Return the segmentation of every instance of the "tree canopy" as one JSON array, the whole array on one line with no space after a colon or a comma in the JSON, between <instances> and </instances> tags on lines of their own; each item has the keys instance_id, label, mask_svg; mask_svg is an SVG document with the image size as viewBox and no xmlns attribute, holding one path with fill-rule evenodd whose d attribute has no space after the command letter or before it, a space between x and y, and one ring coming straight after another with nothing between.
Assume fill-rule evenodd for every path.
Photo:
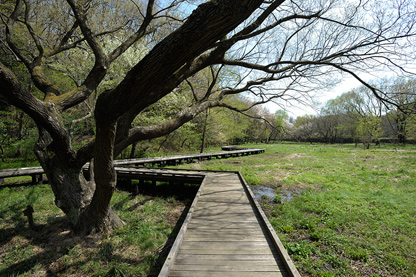
<instances>
[{"instance_id":1,"label":"tree canopy","mask_svg":"<svg viewBox=\"0 0 416 277\"><path fill-rule=\"evenodd\" d=\"M39 129L39 138L35 145L35 152L50 181L56 197L56 204L63 210L80 233L109 229L122 223L112 211L109 202L116 184L113 159L131 144L171 133L209 108L220 107L244 113L261 104L282 101L306 101L319 88L332 86L341 74L351 74L380 99L391 105L397 105L389 93L374 87L359 77L361 73L378 68L382 70L389 69L403 75L408 73L408 64L413 62L415 30L415 1L398 0L393 2L324 0L320 1L264 1L254 0L194 1L176 0L120 1L66 0L52 1L19 0L1 2L1 30L0 95L10 104L20 109L33 119ZM66 120L70 116L87 117L94 114L95 140L75 150ZM148 112L150 106L175 93L184 99L177 111L162 121L142 125L136 117ZM250 100L245 106L235 106L228 100L235 95L242 95ZM81 168L94 158L90 181L84 178ZM85 111L74 113L73 109L84 105ZM187 92L177 93L182 88Z\"/></svg>"}]
</instances>

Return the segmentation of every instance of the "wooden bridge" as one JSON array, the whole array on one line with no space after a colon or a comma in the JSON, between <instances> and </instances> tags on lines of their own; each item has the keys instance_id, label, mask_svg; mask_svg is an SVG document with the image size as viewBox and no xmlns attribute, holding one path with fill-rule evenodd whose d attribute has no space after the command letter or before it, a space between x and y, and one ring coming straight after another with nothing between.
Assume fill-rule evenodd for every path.
<instances>
[{"instance_id":1,"label":"wooden bridge","mask_svg":"<svg viewBox=\"0 0 416 277\"><path fill-rule=\"evenodd\" d=\"M240 173L236 172L204 172L205 177L160 273L159 277L170 276L253 276L300 276L297 270L276 234Z\"/></svg>"},{"instance_id":2,"label":"wooden bridge","mask_svg":"<svg viewBox=\"0 0 416 277\"><path fill-rule=\"evenodd\" d=\"M130 165L146 167L149 166L158 166L162 167L168 165L178 165L184 163L191 163L197 161L210 160L213 158L219 159L233 157L243 156L263 153L265 149L240 149L233 147L234 150L230 151L217 152L197 154L181 155L161 157L146 158L115 160L114 163L115 167L120 166ZM41 167L27 167L25 168L16 168L0 170L0 183L3 183L5 178L8 178L22 176L32 176L32 184L42 184L44 171ZM150 180L157 179L155 175L152 177L151 173L146 180ZM88 170L88 165L86 165L84 170ZM226 147L223 149L227 150L230 149Z\"/></svg>"}]
</instances>

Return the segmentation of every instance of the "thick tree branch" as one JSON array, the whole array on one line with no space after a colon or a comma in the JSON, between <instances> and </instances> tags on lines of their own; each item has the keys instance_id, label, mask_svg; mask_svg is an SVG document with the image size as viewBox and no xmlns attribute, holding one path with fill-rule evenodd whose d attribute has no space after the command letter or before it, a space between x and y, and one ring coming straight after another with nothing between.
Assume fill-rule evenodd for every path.
<instances>
[{"instance_id":1,"label":"thick tree branch","mask_svg":"<svg viewBox=\"0 0 416 277\"><path fill-rule=\"evenodd\" d=\"M108 69L109 64L109 60L104 51L96 39L96 37L91 30L87 24L86 3L82 6L78 5L74 0L67 0L68 4L70 5L73 12L78 23L82 33L93 52L95 57L95 62L94 66L83 83L82 88L69 93L69 94L74 93L68 97L65 97L65 99L71 99L71 101L67 101L61 104L60 103L61 109L66 109L83 101L87 98L98 85L105 76Z\"/></svg>"},{"instance_id":2,"label":"thick tree branch","mask_svg":"<svg viewBox=\"0 0 416 277\"><path fill-rule=\"evenodd\" d=\"M56 146L66 150L61 152L64 155L69 159L73 159L74 152L70 143L68 133L61 122L58 120L59 114L52 103L44 103L31 95L18 80L14 74L6 67L0 63L0 94L3 95L8 102L28 114L35 122L49 133L53 139Z\"/></svg>"},{"instance_id":3,"label":"thick tree branch","mask_svg":"<svg viewBox=\"0 0 416 277\"><path fill-rule=\"evenodd\" d=\"M112 118L117 118L123 114L126 110L134 109L137 113L144 108L158 100L171 91L175 87L167 87L165 81L169 82L174 74L184 66L193 60L209 48L216 41L223 37L251 14L263 1L242 1L238 4L231 2L210 2L200 5L192 14L189 18L179 29L172 33L156 46L152 50L147 56L128 73L122 83L114 90L100 96L97 104L96 115L106 120ZM164 80L162 87L158 80Z\"/></svg>"},{"instance_id":4,"label":"thick tree branch","mask_svg":"<svg viewBox=\"0 0 416 277\"><path fill-rule=\"evenodd\" d=\"M211 107L219 106L221 101L215 100L213 101L206 101L184 109L181 111L172 119L157 125L149 126L138 126L130 129L128 136L123 140L116 144L114 154L116 156L120 154L126 147L135 142L159 137L164 136L172 132L180 127L194 118L200 113Z\"/></svg>"}]
</instances>

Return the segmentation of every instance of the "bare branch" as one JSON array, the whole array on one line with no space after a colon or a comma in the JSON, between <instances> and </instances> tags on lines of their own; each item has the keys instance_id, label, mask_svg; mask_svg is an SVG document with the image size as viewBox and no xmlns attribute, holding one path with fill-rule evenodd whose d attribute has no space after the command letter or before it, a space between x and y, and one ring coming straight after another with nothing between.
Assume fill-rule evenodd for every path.
<instances>
[{"instance_id":1,"label":"bare branch","mask_svg":"<svg viewBox=\"0 0 416 277\"><path fill-rule=\"evenodd\" d=\"M18 57L25 65L27 67L29 67L31 62L29 58L25 56L22 52L12 40L13 33L15 24L21 11L23 4L23 0L17 0L16 3L15 7L12 13L8 19L7 22L3 17L3 15L1 18L6 27L6 42L9 48L13 51L14 55Z\"/></svg>"},{"instance_id":2,"label":"bare branch","mask_svg":"<svg viewBox=\"0 0 416 277\"><path fill-rule=\"evenodd\" d=\"M187 79L185 79L186 82L189 86L192 92L193 96L195 102L198 102L199 101L198 96L197 96L194 88L191 82Z\"/></svg>"},{"instance_id":3,"label":"bare branch","mask_svg":"<svg viewBox=\"0 0 416 277\"><path fill-rule=\"evenodd\" d=\"M39 52L39 56L43 56L44 50L40 41L38 37L35 33L32 27L29 22L30 5L31 4L27 2L29 1L24 0L25 6L26 6L25 10L24 23L26 26Z\"/></svg>"},{"instance_id":4,"label":"bare branch","mask_svg":"<svg viewBox=\"0 0 416 277\"><path fill-rule=\"evenodd\" d=\"M67 0L68 4L70 5L73 12L78 23L85 38L92 50L96 58L96 63L103 67L107 67L107 58L102 48L99 44L95 38L95 36L92 31L87 24L87 11L88 5L83 5L86 7L83 7L74 2L76 0ZM86 4L88 3L83 3Z\"/></svg>"},{"instance_id":5,"label":"bare branch","mask_svg":"<svg viewBox=\"0 0 416 277\"><path fill-rule=\"evenodd\" d=\"M141 38L147 34L147 29L149 26L153 18L153 12L154 0L149 0L147 5L146 14L140 27L136 33L131 36L126 40L109 55L109 61L112 62L122 54L131 46Z\"/></svg>"}]
</instances>

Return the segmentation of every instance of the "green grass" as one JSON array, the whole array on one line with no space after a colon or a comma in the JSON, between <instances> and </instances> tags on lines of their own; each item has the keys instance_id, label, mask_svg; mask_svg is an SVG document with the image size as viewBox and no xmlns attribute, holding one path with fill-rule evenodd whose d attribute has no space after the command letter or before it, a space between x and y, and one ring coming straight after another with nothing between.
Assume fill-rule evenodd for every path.
<instances>
[{"instance_id":1,"label":"green grass","mask_svg":"<svg viewBox=\"0 0 416 277\"><path fill-rule=\"evenodd\" d=\"M17 168L26 167L39 166L39 162L36 159L32 158L26 158L28 159L22 158L8 158L4 161L6 162L0 162L0 169Z\"/></svg>"},{"instance_id":2,"label":"green grass","mask_svg":"<svg viewBox=\"0 0 416 277\"><path fill-rule=\"evenodd\" d=\"M84 238L74 237L70 234L70 228L64 215L54 204L54 197L48 184L30 187L4 188L0 189L0 276L41 276L48 275L83 276L116 276L117 272L121 276L145 276L149 274L157 275L163 262L160 258L168 253L164 247L169 237L174 239L173 230L186 205L186 201L179 201L172 197L166 198L152 197L140 195L134 196L122 191L116 191L112 200L112 204L116 213L128 224L116 230L110 235L95 235ZM22 212L28 204L33 204L36 230L29 230L27 221Z\"/></svg>"},{"instance_id":3,"label":"green grass","mask_svg":"<svg viewBox=\"0 0 416 277\"><path fill-rule=\"evenodd\" d=\"M192 165L194 168L207 169L240 170L252 188L260 185L271 187L278 196L289 190L296 195L291 201L283 201L277 197L268 201L262 198L261 203L275 229L302 275L309 276L416 276L416 147L411 145L396 150L388 145L366 150L349 145L336 145L284 143L267 145L251 145L251 147L266 147L265 154L222 160L214 160Z\"/></svg>"}]
</instances>

